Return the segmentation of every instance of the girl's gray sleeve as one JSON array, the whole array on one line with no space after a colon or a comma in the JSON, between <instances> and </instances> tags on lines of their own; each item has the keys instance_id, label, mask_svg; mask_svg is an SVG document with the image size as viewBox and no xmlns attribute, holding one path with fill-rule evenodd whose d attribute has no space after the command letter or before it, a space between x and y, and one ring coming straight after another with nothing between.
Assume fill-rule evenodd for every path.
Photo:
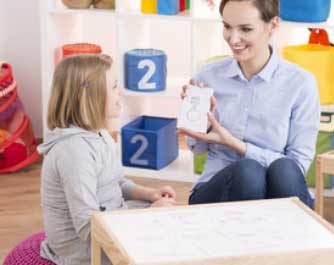
<instances>
[{"instance_id":1,"label":"girl's gray sleeve","mask_svg":"<svg viewBox=\"0 0 334 265\"><path fill-rule=\"evenodd\" d=\"M134 182L123 177L122 177L119 182L119 184L121 187L122 193L125 200L131 200L132 198L132 194L133 188L134 188L136 184Z\"/></svg>"},{"instance_id":2,"label":"girl's gray sleeve","mask_svg":"<svg viewBox=\"0 0 334 265\"><path fill-rule=\"evenodd\" d=\"M98 170L96 162L93 157L94 156L85 150L76 151L72 150L69 152L63 152L57 161L57 168L61 177L66 198L74 227L81 240L85 241L89 239L90 231L90 220L93 213L99 211L99 207L97 195L97 178Z\"/></svg>"}]
</instances>

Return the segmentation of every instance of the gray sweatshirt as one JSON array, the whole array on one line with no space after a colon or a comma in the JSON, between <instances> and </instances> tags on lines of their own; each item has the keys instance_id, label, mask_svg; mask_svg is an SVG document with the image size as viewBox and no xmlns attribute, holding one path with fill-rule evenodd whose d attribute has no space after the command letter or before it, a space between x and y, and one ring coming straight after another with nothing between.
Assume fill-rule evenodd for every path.
<instances>
[{"instance_id":1,"label":"gray sweatshirt","mask_svg":"<svg viewBox=\"0 0 334 265\"><path fill-rule=\"evenodd\" d=\"M43 163L41 175L41 201L46 237L41 246L41 256L58 264L69 265L90 265L90 218L94 212L102 210L110 210L122 208L127 208L125 200L131 199L131 192L135 184L123 178L122 166L115 152L115 143L106 130L96 133L75 127L61 129L55 129L47 134L45 142L38 147L38 151L45 156ZM103 264L108 264L104 256Z\"/></svg>"}]
</instances>

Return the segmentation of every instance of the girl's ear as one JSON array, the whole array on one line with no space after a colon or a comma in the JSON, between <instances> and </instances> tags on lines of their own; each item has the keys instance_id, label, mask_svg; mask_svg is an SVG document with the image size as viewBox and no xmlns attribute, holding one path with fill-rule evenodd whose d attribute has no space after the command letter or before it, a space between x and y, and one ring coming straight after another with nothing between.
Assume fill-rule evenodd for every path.
<instances>
[{"instance_id":1,"label":"girl's ear","mask_svg":"<svg viewBox=\"0 0 334 265\"><path fill-rule=\"evenodd\" d=\"M276 16L269 22L270 26L270 30L269 33L270 37L278 30L280 23L280 18L277 16Z\"/></svg>"}]
</instances>

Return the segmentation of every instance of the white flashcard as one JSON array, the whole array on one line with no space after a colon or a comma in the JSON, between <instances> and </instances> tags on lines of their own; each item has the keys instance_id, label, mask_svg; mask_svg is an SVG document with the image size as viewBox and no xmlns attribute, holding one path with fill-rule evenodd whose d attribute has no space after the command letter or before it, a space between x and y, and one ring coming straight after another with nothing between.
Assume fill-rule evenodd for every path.
<instances>
[{"instance_id":1,"label":"white flashcard","mask_svg":"<svg viewBox=\"0 0 334 265\"><path fill-rule=\"evenodd\" d=\"M208 122L207 115L210 109L210 99L213 94L213 88L201 88L196 86L188 85L188 90L187 88L186 96L183 101L180 114L179 114L177 126L179 128L185 128L193 130L193 131L205 133L207 129Z\"/></svg>"}]
</instances>

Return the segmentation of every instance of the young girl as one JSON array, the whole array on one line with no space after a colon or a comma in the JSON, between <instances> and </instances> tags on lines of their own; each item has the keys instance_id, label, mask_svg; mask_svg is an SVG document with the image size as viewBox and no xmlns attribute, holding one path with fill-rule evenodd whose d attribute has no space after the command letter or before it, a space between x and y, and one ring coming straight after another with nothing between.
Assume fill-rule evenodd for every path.
<instances>
[{"instance_id":1,"label":"young girl","mask_svg":"<svg viewBox=\"0 0 334 265\"><path fill-rule=\"evenodd\" d=\"M214 89L215 115L208 115L212 126L206 135L188 130L183 131L189 136L188 143L191 149L197 153L209 152L205 170L195 185L189 200L190 204L297 196L309 207L313 208L313 200L308 191L304 177L314 156L316 139L320 120L320 111L318 90L315 77L298 66L280 58L269 44L270 39L279 27L279 0L221 0L220 11L224 28L223 35L232 52L232 57L205 66L195 77L196 83L201 83Z\"/></svg>"},{"instance_id":2,"label":"young girl","mask_svg":"<svg viewBox=\"0 0 334 265\"><path fill-rule=\"evenodd\" d=\"M46 237L41 246L41 256L58 264L67 265L90 265L90 218L95 211L109 211L122 208L143 207L148 204L152 206L170 206L175 204L175 192L171 187L165 186L159 189L153 189L139 186L123 177L121 164L115 153L115 143L107 131L109 119L119 117L121 109L120 103L122 92L110 70L112 63L111 58L106 55L79 55L66 58L59 63L54 74L51 94L48 110L47 121L50 131L47 135L44 143L39 146L39 152L45 155L42 168L41 199ZM103 258L104 264L108 264L107 258Z\"/></svg>"}]
</instances>

